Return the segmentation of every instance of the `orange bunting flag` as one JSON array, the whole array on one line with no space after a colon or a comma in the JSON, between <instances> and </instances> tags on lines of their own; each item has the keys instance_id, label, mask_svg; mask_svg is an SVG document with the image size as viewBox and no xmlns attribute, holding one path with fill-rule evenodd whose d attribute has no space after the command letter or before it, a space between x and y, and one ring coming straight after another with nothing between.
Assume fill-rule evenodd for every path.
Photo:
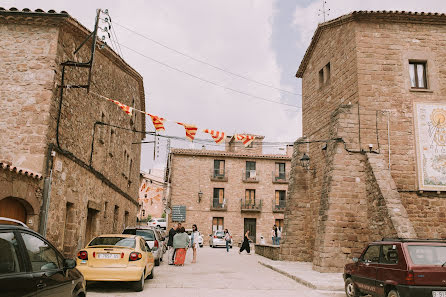
<instances>
[{"instance_id":1,"label":"orange bunting flag","mask_svg":"<svg viewBox=\"0 0 446 297\"><path fill-rule=\"evenodd\" d=\"M129 115L131 116L132 114L133 108L123 104L118 101L110 99L108 99L112 102L116 104L124 111Z\"/></svg>"},{"instance_id":2,"label":"orange bunting flag","mask_svg":"<svg viewBox=\"0 0 446 297\"><path fill-rule=\"evenodd\" d=\"M225 138L225 133L223 132L212 130L206 129L202 131L205 133L209 133L217 144L224 142Z\"/></svg>"},{"instance_id":3,"label":"orange bunting flag","mask_svg":"<svg viewBox=\"0 0 446 297\"><path fill-rule=\"evenodd\" d=\"M236 141L241 141L245 146L246 147L248 146L254 141L255 137L255 136L243 134L235 134L234 137Z\"/></svg>"},{"instance_id":4,"label":"orange bunting flag","mask_svg":"<svg viewBox=\"0 0 446 297\"><path fill-rule=\"evenodd\" d=\"M145 189L146 185L145 182L142 186L140 191L143 191Z\"/></svg>"},{"instance_id":5,"label":"orange bunting flag","mask_svg":"<svg viewBox=\"0 0 446 297\"><path fill-rule=\"evenodd\" d=\"M191 125L178 122L176 123L183 126L184 126L186 134L186 138L190 140L191 141L193 141L197 132L197 127L195 125Z\"/></svg>"},{"instance_id":6,"label":"orange bunting flag","mask_svg":"<svg viewBox=\"0 0 446 297\"><path fill-rule=\"evenodd\" d=\"M148 113L147 113L151 118L156 131L165 131L164 124L165 119L157 116L152 115Z\"/></svg>"}]
</instances>

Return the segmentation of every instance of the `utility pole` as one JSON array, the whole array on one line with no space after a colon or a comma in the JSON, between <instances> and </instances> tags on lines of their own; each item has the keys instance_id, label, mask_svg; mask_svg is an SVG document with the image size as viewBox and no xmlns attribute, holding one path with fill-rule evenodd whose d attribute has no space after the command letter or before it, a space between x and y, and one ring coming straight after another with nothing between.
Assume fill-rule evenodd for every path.
<instances>
[{"instance_id":1,"label":"utility pole","mask_svg":"<svg viewBox=\"0 0 446 297\"><path fill-rule=\"evenodd\" d=\"M326 9L325 4L326 6L327 2L328 1L322 0L322 9L317 10L319 11L318 16L323 15L323 20L325 23L326 19L326 16L329 16L330 9Z\"/></svg>"}]
</instances>

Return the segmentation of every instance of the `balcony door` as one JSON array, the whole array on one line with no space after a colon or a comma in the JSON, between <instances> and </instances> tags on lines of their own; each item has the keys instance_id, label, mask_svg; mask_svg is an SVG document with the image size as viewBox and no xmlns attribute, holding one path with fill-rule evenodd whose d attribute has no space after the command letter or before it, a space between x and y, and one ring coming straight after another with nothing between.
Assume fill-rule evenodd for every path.
<instances>
[{"instance_id":1,"label":"balcony door","mask_svg":"<svg viewBox=\"0 0 446 297\"><path fill-rule=\"evenodd\" d=\"M255 178L256 176L256 162L252 161L246 161L246 179Z\"/></svg>"},{"instance_id":2,"label":"balcony door","mask_svg":"<svg viewBox=\"0 0 446 297\"><path fill-rule=\"evenodd\" d=\"M213 206L214 208L218 207L222 207L224 202L224 189L222 188L214 188L213 201Z\"/></svg>"},{"instance_id":3,"label":"balcony door","mask_svg":"<svg viewBox=\"0 0 446 297\"><path fill-rule=\"evenodd\" d=\"M245 205L255 205L255 190L253 189L249 189L245 190Z\"/></svg>"},{"instance_id":4,"label":"balcony door","mask_svg":"<svg viewBox=\"0 0 446 297\"><path fill-rule=\"evenodd\" d=\"M275 205L281 207L285 207L286 195L286 191L284 190L276 190L275 193Z\"/></svg>"},{"instance_id":5,"label":"balcony door","mask_svg":"<svg viewBox=\"0 0 446 297\"><path fill-rule=\"evenodd\" d=\"M223 160L214 160L214 173L213 171L214 177L224 177L225 175L225 161Z\"/></svg>"},{"instance_id":6,"label":"balcony door","mask_svg":"<svg viewBox=\"0 0 446 297\"><path fill-rule=\"evenodd\" d=\"M275 174L276 180L285 180L286 176L285 175L285 163L276 163Z\"/></svg>"}]
</instances>

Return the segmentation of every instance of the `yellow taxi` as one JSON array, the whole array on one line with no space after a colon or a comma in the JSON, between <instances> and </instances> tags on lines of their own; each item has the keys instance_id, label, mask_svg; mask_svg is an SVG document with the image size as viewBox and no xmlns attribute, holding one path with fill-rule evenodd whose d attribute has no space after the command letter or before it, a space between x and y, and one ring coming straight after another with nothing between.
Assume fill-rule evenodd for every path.
<instances>
[{"instance_id":1,"label":"yellow taxi","mask_svg":"<svg viewBox=\"0 0 446 297\"><path fill-rule=\"evenodd\" d=\"M141 236L121 234L109 234L99 236L90 241L86 247L78 252L77 257L77 269L83 273L85 281L125 281L134 282L134 287L136 291L142 291L144 287L144 282L146 278L152 279L154 275L154 258L149 247L146 242Z\"/></svg>"}]
</instances>

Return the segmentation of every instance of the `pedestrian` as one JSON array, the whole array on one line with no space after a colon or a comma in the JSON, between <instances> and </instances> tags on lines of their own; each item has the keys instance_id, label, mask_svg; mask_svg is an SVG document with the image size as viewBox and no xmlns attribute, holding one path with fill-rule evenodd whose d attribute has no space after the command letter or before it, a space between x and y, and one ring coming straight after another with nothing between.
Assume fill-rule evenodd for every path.
<instances>
[{"instance_id":1,"label":"pedestrian","mask_svg":"<svg viewBox=\"0 0 446 297\"><path fill-rule=\"evenodd\" d=\"M168 249L168 264L170 265L174 265L175 255L175 249L173 246L173 240L174 236L177 232L180 227L181 229L181 223L178 223L174 225L173 226L169 231L168 238L168 245L167 243Z\"/></svg>"},{"instance_id":2,"label":"pedestrian","mask_svg":"<svg viewBox=\"0 0 446 297\"><path fill-rule=\"evenodd\" d=\"M177 231L173 239L173 248L175 248L175 259L174 264L177 266L184 266L187 248L188 248L190 243L190 239L188 235L185 231L185 227L180 227Z\"/></svg>"},{"instance_id":3,"label":"pedestrian","mask_svg":"<svg viewBox=\"0 0 446 297\"><path fill-rule=\"evenodd\" d=\"M244 236L244 239L242 245L240 249L239 254L245 250L246 250L248 255L250 255L250 251L249 238L249 230L247 230Z\"/></svg>"},{"instance_id":4,"label":"pedestrian","mask_svg":"<svg viewBox=\"0 0 446 297\"><path fill-rule=\"evenodd\" d=\"M196 257L198 245L199 245L198 240L200 235L199 234L198 229L196 224L193 224L192 227L191 240L191 244L190 242L193 252L193 258L192 263L196 263Z\"/></svg>"},{"instance_id":5,"label":"pedestrian","mask_svg":"<svg viewBox=\"0 0 446 297\"><path fill-rule=\"evenodd\" d=\"M276 238L275 225L272 227L271 236L272 240L272 244L275 245L276 241Z\"/></svg>"},{"instance_id":6,"label":"pedestrian","mask_svg":"<svg viewBox=\"0 0 446 297\"><path fill-rule=\"evenodd\" d=\"M229 251L230 245L232 238L232 237L229 232L228 229L225 229L224 231L225 235L224 237L226 245L226 249L228 253Z\"/></svg>"},{"instance_id":7,"label":"pedestrian","mask_svg":"<svg viewBox=\"0 0 446 297\"><path fill-rule=\"evenodd\" d=\"M277 245L280 245L281 236L282 234L281 227L280 227L278 228L277 229L277 237L276 239Z\"/></svg>"}]
</instances>

